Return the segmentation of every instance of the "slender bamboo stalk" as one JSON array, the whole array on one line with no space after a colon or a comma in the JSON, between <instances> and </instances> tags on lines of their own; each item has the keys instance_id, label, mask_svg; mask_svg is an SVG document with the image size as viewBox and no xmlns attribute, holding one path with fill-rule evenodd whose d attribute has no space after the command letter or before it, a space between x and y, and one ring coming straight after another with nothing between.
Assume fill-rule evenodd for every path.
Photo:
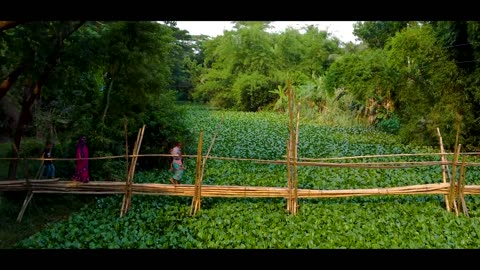
<instances>
[{"instance_id":1,"label":"slender bamboo stalk","mask_svg":"<svg viewBox=\"0 0 480 270\"><path fill-rule=\"evenodd\" d=\"M196 172L195 182L195 186L194 195L192 201L190 215L195 215L199 206L199 201L198 203L201 193L200 187L202 164L202 150L203 144L202 146L203 136L203 132L204 131L200 132L199 137L197 148Z\"/></svg>"},{"instance_id":2,"label":"slender bamboo stalk","mask_svg":"<svg viewBox=\"0 0 480 270\"><path fill-rule=\"evenodd\" d=\"M300 102L299 102L296 108L297 112L296 117L296 126L295 133L294 152L293 150L294 155L293 172L294 170L293 179L293 214L296 215L298 211L298 197L297 193L298 185L298 170L297 166L298 154L298 143L299 133L300 111Z\"/></svg>"},{"instance_id":3,"label":"slender bamboo stalk","mask_svg":"<svg viewBox=\"0 0 480 270\"><path fill-rule=\"evenodd\" d=\"M131 199L132 192L131 192L134 173L139 151L143 137L144 132L145 128L145 124L139 131L137 135L137 140L134 147L133 157L132 158L130 168L127 177L127 179L125 187L125 193L122 206L121 213L121 218L127 212L130 207Z\"/></svg>"},{"instance_id":4,"label":"slender bamboo stalk","mask_svg":"<svg viewBox=\"0 0 480 270\"><path fill-rule=\"evenodd\" d=\"M128 167L129 162L128 147L128 134L127 119L125 118L124 126L125 134L125 174L126 180L124 181L127 181L128 177L129 165Z\"/></svg>"},{"instance_id":5,"label":"slender bamboo stalk","mask_svg":"<svg viewBox=\"0 0 480 270\"><path fill-rule=\"evenodd\" d=\"M20 223L23 217L25 211L30 201L33 196L33 191L30 189L28 192L21 209L17 217L17 222Z\"/></svg>"},{"instance_id":6,"label":"slender bamboo stalk","mask_svg":"<svg viewBox=\"0 0 480 270\"><path fill-rule=\"evenodd\" d=\"M443 144L443 140L439 129L437 126L437 133L439 137L440 150L441 156L441 161L444 162L446 161L445 153ZM446 165L442 165L442 179L443 183L446 183L447 176L446 169L447 169ZM448 200L448 196L446 195L445 194L444 198L446 206L447 211L449 212L451 211L450 204Z\"/></svg>"},{"instance_id":7,"label":"slender bamboo stalk","mask_svg":"<svg viewBox=\"0 0 480 270\"><path fill-rule=\"evenodd\" d=\"M122 205L120 213L120 217L124 217L123 216L126 212L127 202L127 198L129 183L130 172L133 166L134 158L135 153L138 146L138 143L141 129L139 129L132 153L132 158L130 162L130 166L129 166L125 183L125 193L122 201Z\"/></svg>"},{"instance_id":8,"label":"slender bamboo stalk","mask_svg":"<svg viewBox=\"0 0 480 270\"><path fill-rule=\"evenodd\" d=\"M291 191L292 187L291 186L291 173L292 175L291 168L291 161L290 140L287 141L286 149L286 153L287 153L286 157L287 169L287 188L289 196L287 199L287 207L286 207L288 212L291 212L291 207L290 203Z\"/></svg>"},{"instance_id":9,"label":"slender bamboo stalk","mask_svg":"<svg viewBox=\"0 0 480 270\"><path fill-rule=\"evenodd\" d=\"M434 156L441 155L443 154L437 153L410 153L406 154L391 154L371 155L351 156L343 157L339 157L317 158L308 158L304 157L298 159L302 160L319 161L336 160L343 160L356 159L375 158L396 157L404 157L411 156L415 157L424 156ZM479 155L480 153L480 152L465 152L467 153L462 153L462 155ZM443 155L453 155L453 153L444 153Z\"/></svg>"},{"instance_id":10,"label":"slender bamboo stalk","mask_svg":"<svg viewBox=\"0 0 480 270\"><path fill-rule=\"evenodd\" d=\"M289 166L291 171L290 173L289 182L288 187L289 185L289 191L290 195L288 199L288 208L290 213L294 212L293 195L293 185L294 169L292 165L292 162L294 158L294 145L295 141L294 126L294 88L290 84L289 80L287 84L288 94L288 99L289 121Z\"/></svg>"},{"instance_id":11,"label":"slender bamboo stalk","mask_svg":"<svg viewBox=\"0 0 480 270\"><path fill-rule=\"evenodd\" d=\"M441 153L422 153L418 154L403 154L381 155L374 155L356 156L346 157L324 158L305 158L299 157L298 160L305 160L306 164L344 164L346 163L309 162L312 161L345 160L354 159L377 158L389 156L393 157L410 156L441 156ZM244 161L253 161L257 163L282 164L286 164L286 160L273 160L249 158L223 157L213 156L209 155L208 159ZM364 164L368 165L371 164L375 165L380 164L409 164L422 166L439 165L451 165L452 162L445 161L445 163L436 161L429 161L425 162L382 162L360 163L349 163L352 164ZM87 159L89 160L101 160L108 159L125 158L125 155L120 155L118 156L113 156L93 157ZM171 157L171 154L140 154L136 157ZM42 160L42 158L29 158L0 158L0 160ZM51 158L48 160L56 161L60 160L67 161L72 160L73 162L77 158ZM480 162L466 162L466 166L476 167L480 167ZM464 152L459 154L462 156L475 155L480 155L480 152ZM196 155L182 155L182 158L196 157ZM445 152L444 155L454 155L454 153L449 153ZM128 156L133 157L133 154Z\"/></svg>"},{"instance_id":12,"label":"slender bamboo stalk","mask_svg":"<svg viewBox=\"0 0 480 270\"><path fill-rule=\"evenodd\" d=\"M465 161L465 157L463 157L462 164L460 171L460 173L459 182L457 186L457 192L458 204L461 209L462 209L464 215L468 216L468 209L467 209L463 191L465 186L465 180L466 170Z\"/></svg>"},{"instance_id":13,"label":"slender bamboo stalk","mask_svg":"<svg viewBox=\"0 0 480 270\"><path fill-rule=\"evenodd\" d=\"M216 130L206 154L202 162L202 165L200 169L200 173L198 181L197 194L197 196L195 202L195 207L194 214L195 214L200 210L201 206L201 190L203 179L206 162L216 139L220 125L223 121L223 117L218 125L217 124ZM201 157L201 153L200 151L200 155Z\"/></svg>"},{"instance_id":14,"label":"slender bamboo stalk","mask_svg":"<svg viewBox=\"0 0 480 270\"><path fill-rule=\"evenodd\" d=\"M129 179L128 187L127 202L127 206L125 210L125 215L127 210L129 210L131 203L132 189L132 185L134 177L135 170L138 158L138 154L140 150L143 138L146 125L143 125L142 130L141 128L141 133L137 148L135 154L134 158L133 156L134 162L132 162L132 168Z\"/></svg>"},{"instance_id":15,"label":"slender bamboo stalk","mask_svg":"<svg viewBox=\"0 0 480 270\"><path fill-rule=\"evenodd\" d=\"M378 169L393 169L398 168L400 169L416 167L432 166L453 164L453 162L430 161L422 162L375 162L349 163L344 163L322 162L310 162L298 161L297 165L307 166L330 167L360 168L365 169L369 168ZM286 160L272 160L268 161L257 161L257 163L278 164L286 164ZM471 165L471 163L467 163L466 165Z\"/></svg>"},{"instance_id":16,"label":"slender bamboo stalk","mask_svg":"<svg viewBox=\"0 0 480 270\"><path fill-rule=\"evenodd\" d=\"M458 216L458 210L455 198L456 198L456 194L455 193L456 189L455 187L457 183L456 170L457 170L456 165L458 162L459 153L461 148L461 144L458 144L455 148L455 152L454 161L452 167L452 174L451 178L449 191L448 196L448 200L450 204L450 207L454 209L455 212Z\"/></svg>"}]
</instances>

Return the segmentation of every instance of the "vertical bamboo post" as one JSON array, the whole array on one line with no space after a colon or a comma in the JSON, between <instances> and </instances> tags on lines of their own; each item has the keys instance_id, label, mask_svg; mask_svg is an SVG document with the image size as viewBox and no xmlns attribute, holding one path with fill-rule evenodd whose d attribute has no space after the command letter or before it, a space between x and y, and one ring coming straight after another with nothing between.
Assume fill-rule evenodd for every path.
<instances>
[{"instance_id":1,"label":"vertical bamboo post","mask_svg":"<svg viewBox=\"0 0 480 270\"><path fill-rule=\"evenodd\" d=\"M289 189L288 208L290 213L294 213L293 194L293 184L294 172L292 164L294 157L294 147L295 143L294 124L294 90L291 86L289 80L287 84L288 98L289 121L289 148L288 146L289 152L288 156L290 161L288 162L290 170L289 185L288 184Z\"/></svg>"},{"instance_id":2,"label":"vertical bamboo post","mask_svg":"<svg viewBox=\"0 0 480 270\"><path fill-rule=\"evenodd\" d=\"M134 176L136 166L140 149L143 138L146 125L143 125L142 130L141 128L141 133L137 148L136 149L135 156L132 158L134 158L134 162L132 162L133 167L130 173L128 189L128 191L127 206L125 210L125 214L127 212L130 207L131 203L132 191L132 187Z\"/></svg>"},{"instance_id":3,"label":"vertical bamboo post","mask_svg":"<svg viewBox=\"0 0 480 270\"><path fill-rule=\"evenodd\" d=\"M200 201L201 188L200 183L201 179L202 161L202 148L203 132L204 131L200 132L197 148L196 168L195 187L194 195L192 201L190 213L190 215L195 215L199 207Z\"/></svg>"},{"instance_id":4,"label":"vertical bamboo post","mask_svg":"<svg viewBox=\"0 0 480 270\"><path fill-rule=\"evenodd\" d=\"M439 129L437 126L437 133L439 137L440 150L441 156L441 160L442 162L446 162L446 157L443 144L443 140ZM447 165L442 165L442 177L443 183L446 183L447 175ZM451 210L449 201L447 195L444 195L444 198L447 210L449 213Z\"/></svg>"},{"instance_id":5,"label":"vertical bamboo post","mask_svg":"<svg viewBox=\"0 0 480 270\"><path fill-rule=\"evenodd\" d=\"M125 182L125 193L123 198L122 205L120 215L121 218L126 212L127 202L127 198L129 183L130 172L132 167L133 167L134 157L136 149L138 146L138 142L140 134L140 129L138 133L137 132L137 137L135 143L134 142L134 147L132 151L132 157L130 161L130 165L128 168L128 169Z\"/></svg>"},{"instance_id":6,"label":"vertical bamboo post","mask_svg":"<svg viewBox=\"0 0 480 270\"><path fill-rule=\"evenodd\" d=\"M127 176L127 180L126 184L125 193L123 201L121 213L121 218L127 212L130 207L131 201L132 187L132 183L133 181L135 168L138 157L139 150L141 145L141 141L142 141L145 128L145 124L139 131L138 135L137 136L137 140L134 147L133 155L129 171Z\"/></svg>"},{"instance_id":7,"label":"vertical bamboo post","mask_svg":"<svg viewBox=\"0 0 480 270\"><path fill-rule=\"evenodd\" d=\"M452 165L452 170L451 181L448 196L449 203L451 207L453 207L457 216L458 216L457 197L456 191L457 191L456 185L458 185L458 183L456 175L456 167L458 160L460 152L461 146L462 145L458 143L459 139L460 129L460 125L461 124L457 123L457 130L455 142L454 157L454 161Z\"/></svg>"},{"instance_id":8,"label":"vertical bamboo post","mask_svg":"<svg viewBox=\"0 0 480 270\"><path fill-rule=\"evenodd\" d=\"M449 190L448 196L448 200L450 204L450 207L454 209L456 214L458 215L458 210L455 198L456 198L456 194L455 194L457 181L456 180L456 169L457 171L456 164L457 164L460 151L461 147L461 144L458 144L455 150L454 159L452 166L452 175Z\"/></svg>"},{"instance_id":9,"label":"vertical bamboo post","mask_svg":"<svg viewBox=\"0 0 480 270\"><path fill-rule=\"evenodd\" d=\"M293 214L296 215L298 211L298 170L297 166L298 156L298 147L299 129L300 107L300 102L299 102L296 108L297 112L296 117L295 142L294 140L294 152L293 150L294 155L293 172L294 170L293 179L293 196L294 194L293 203Z\"/></svg>"},{"instance_id":10,"label":"vertical bamboo post","mask_svg":"<svg viewBox=\"0 0 480 270\"><path fill-rule=\"evenodd\" d=\"M132 187L134 176L134 174L138 158L138 156L143 138L144 135L145 125L144 125L141 130L141 133L135 153L135 154L134 158L133 156L134 162L132 162L132 168L130 172L130 174L128 186L127 202L125 210L125 215L128 210L129 210L131 203L132 191Z\"/></svg>"},{"instance_id":11,"label":"vertical bamboo post","mask_svg":"<svg viewBox=\"0 0 480 270\"><path fill-rule=\"evenodd\" d=\"M196 214L200 209L201 207L201 187L203 180L204 172L207 159L214 144L216 138L218 134L218 129L220 125L223 121L223 117L218 125L217 124L216 130L209 147L205 156L202 162L202 160L198 160L199 162L201 161L202 163L199 169L199 174L198 179L196 179L195 191L196 197L194 205L195 205L192 215ZM202 145L200 145L199 149L202 150ZM201 157L201 151L200 152L200 159ZM198 158L198 153L197 156Z\"/></svg>"},{"instance_id":12,"label":"vertical bamboo post","mask_svg":"<svg viewBox=\"0 0 480 270\"><path fill-rule=\"evenodd\" d=\"M126 179L128 176L129 167L128 164L129 159L128 150L128 132L127 121L126 118L124 123L125 135L125 163L125 167Z\"/></svg>"},{"instance_id":13,"label":"vertical bamboo post","mask_svg":"<svg viewBox=\"0 0 480 270\"><path fill-rule=\"evenodd\" d=\"M297 149L299 118L299 111L297 106L296 120L294 117L295 107L296 107L294 103L295 99L295 94L294 89L295 88L291 87L289 80L287 83L288 100L289 120L289 139L287 143L287 170L288 182L287 184L288 190L287 209L290 213L295 215L297 211Z\"/></svg>"},{"instance_id":14,"label":"vertical bamboo post","mask_svg":"<svg viewBox=\"0 0 480 270\"><path fill-rule=\"evenodd\" d=\"M287 203L287 211L290 212L291 212L291 207L290 203L291 199L291 173L292 175L291 168L291 159L290 144L290 140L287 141L286 150L286 156L287 174L287 188L288 192Z\"/></svg>"},{"instance_id":15,"label":"vertical bamboo post","mask_svg":"<svg viewBox=\"0 0 480 270\"><path fill-rule=\"evenodd\" d=\"M457 194L458 206L461 208L464 215L468 216L468 209L467 209L463 191L465 184L466 167L465 156L463 156L462 163L460 170L460 174L458 183L457 187L457 191L456 194Z\"/></svg>"}]
</instances>

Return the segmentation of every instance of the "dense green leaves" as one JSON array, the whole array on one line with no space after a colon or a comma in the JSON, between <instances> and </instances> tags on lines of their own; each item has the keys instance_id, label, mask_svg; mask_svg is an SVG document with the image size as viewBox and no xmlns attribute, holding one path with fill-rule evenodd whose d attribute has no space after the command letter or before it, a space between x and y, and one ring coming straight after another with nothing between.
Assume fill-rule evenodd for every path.
<instances>
[{"instance_id":1,"label":"dense green leaves","mask_svg":"<svg viewBox=\"0 0 480 270\"><path fill-rule=\"evenodd\" d=\"M366 21L355 23L353 33L361 40L366 43L372 48L382 49L390 39L403 29L409 26L409 24L416 24L406 21Z\"/></svg>"},{"instance_id":2,"label":"dense green leaves","mask_svg":"<svg viewBox=\"0 0 480 270\"><path fill-rule=\"evenodd\" d=\"M391 66L399 76L395 92L395 101L400 110L399 115L406 128L401 128L401 133L405 137L420 144L425 144L438 138L436 130L437 126L442 131L444 142L447 146L451 146L455 141L456 128L464 114L467 118L470 110L466 106L464 97L459 90L461 86L458 80L458 71L455 63L449 61L445 50L437 44L431 28L427 26L421 27L412 27L397 35L388 45L388 60ZM421 130L413 135L413 130Z\"/></svg>"}]
</instances>

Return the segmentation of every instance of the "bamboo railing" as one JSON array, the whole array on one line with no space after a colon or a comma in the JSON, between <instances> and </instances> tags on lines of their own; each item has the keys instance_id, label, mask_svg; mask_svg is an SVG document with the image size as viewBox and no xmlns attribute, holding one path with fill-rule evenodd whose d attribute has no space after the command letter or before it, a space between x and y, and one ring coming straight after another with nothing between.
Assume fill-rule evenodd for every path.
<instances>
[{"instance_id":1,"label":"bamboo railing","mask_svg":"<svg viewBox=\"0 0 480 270\"><path fill-rule=\"evenodd\" d=\"M202 184L203 171L206 159L248 160L261 164L277 164L292 165L296 160L271 160L226 158L210 156L202 156L200 150L196 156L197 160L197 176L194 185L186 184L177 185L150 183L133 183L135 159L143 155L138 154L141 140L137 140L137 146L131 158L129 174L125 182L111 181L91 181L87 183L80 183L75 181L55 179L38 179L6 180L0 181L0 191L28 191L24 204L17 220L19 222L34 193L64 193L87 194L124 194L124 199L122 205L121 216L125 215L129 208L132 194L176 196L189 196L193 197L191 215L195 214L200 210L200 197L277 198L285 198L291 214L296 214L294 209L298 208L298 199L331 198L382 195L443 195L453 206L447 211L455 210L455 205L458 205L465 215L469 214L464 200L464 195L480 195L480 185L466 185L465 180L467 166L480 166L480 163L466 162L464 158L460 165L458 165L459 156L466 156L460 153L460 147L457 148L452 162L442 158L442 161L394 162L361 162L361 163L297 161L297 166L316 166L366 169L364 168L381 168L385 169L408 168L426 166L440 166L447 169L451 167L452 175L443 180L444 170L442 170L442 183L417 185L398 187L359 189L325 190L303 189L295 188L296 192L292 193L294 181L290 180L286 187L242 186L229 186L207 185ZM442 152L438 154L444 157L450 153ZM456 174L456 166L460 168L460 172ZM202 142L201 136L199 140L199 150ZM370 158L381 157L386 155L377 155ZM433 155L432 153L415 155ZM392 156L401 156L405 154L397 154ZM447 181L447 179L457 179L454 181ZM345 157L346 161L353 157ZM357 158L366 158L359 155ZM459 214L458 210L454 213Z\"/></svg>"}]
</instances>

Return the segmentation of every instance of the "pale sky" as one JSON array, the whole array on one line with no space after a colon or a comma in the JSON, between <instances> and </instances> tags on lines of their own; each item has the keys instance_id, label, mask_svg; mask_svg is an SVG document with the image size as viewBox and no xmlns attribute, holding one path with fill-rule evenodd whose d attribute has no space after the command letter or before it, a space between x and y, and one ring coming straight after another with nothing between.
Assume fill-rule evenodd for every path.
<instances>
[{"instance_id":1,"label":"pale sky","mask_svg":"<svg viewBox=\"0 0 480 270\"><path fill-rule=\"evenodd\" d=\"M282 32L289 26L298 29L308 25L316 25L318 29L325 30L338 38L344 42L355 42L355 37L353 34L353 25L356 21L273 21L271 24L276 32ZM232 30L233 26L232 22L228 21L177 21L177 27L180 29L186 30L193 35L198 35L202 34L214 37L220 35L222 35L224 30Z\"/></svg>"}]
</instances>

